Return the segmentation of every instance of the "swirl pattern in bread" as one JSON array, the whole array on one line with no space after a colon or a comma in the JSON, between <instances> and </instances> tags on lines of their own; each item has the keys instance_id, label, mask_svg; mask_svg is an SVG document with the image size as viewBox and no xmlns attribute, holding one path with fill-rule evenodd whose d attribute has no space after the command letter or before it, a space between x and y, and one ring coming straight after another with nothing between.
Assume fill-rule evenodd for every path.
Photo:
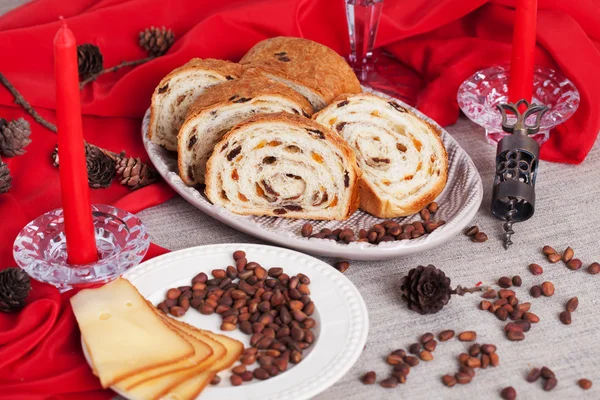
<instances>
[{"instance_id":1,"label":"swirl pattern in bread","mask_svg":"<svg viewBox=\"0 0 600 400\"><path fill-rule=\"evenodd\" d=\"M242 74L243 68L238 64L223 60L194 58L184 65L174 70L161 80L154 92L152 98L150 120L148 135L153 142L173 151L177 150L177 134L185 118L189 107L205 89L217 84L238 78Z\"/></svg>"},{"instance_id":2,"label":"swirl pattern in bread","mask_svg":"<svg viewBox=\"0 0 600 400\"><path fill-rule=\"evenodd\" d=\"M339 95L350 93L361 93L360 84L353 71L343 58L333 50L326 46L307 39L291 37L275 37L257 43L239 62L244 65L260 68L268 77L280 81L304 96L311 104L316 111L323 108Z\"/></svg>"},{"instance_id":3,"label":"swirl pattern in bread","mask_svg":"<svg viewBox=\"0 0 600 400\"><path fill-rule=\"evenodd\" d=\"M189 185L204 183L206 164L217 142L232 128L237 124L248 118L258 114L285 112L302 115L309 117L312 113L312 107L303 97L283 84L270 80L262 75L249 71L239 79L209 88L205 92L190 109L185 122L181 128L178 139L178 159L180 176L185 183Z\"/></svg>"},{"instance_id":4,"label":"swirl pattern in bread","mask_svg":"<svg viewBox=\"0 0 600 400\"><path fill-rule=\"evenodd\" d=\"M354 150L362 175L360 182L361 209L381 218L388 218L411 215L418 212L437 197L444 188L447 180L448 160L439 129L423 120L396 102L366 94L340 96L332 104L313 116L314 120L340 134Z\"/></svg>"},{"instance_id":5,"label":"swirl pattern in bread","mask_svg":"<svg viewBox=\"0 0 600 400\"><path fill-rule=\"evenodd\" d=\"M327 220L347 219L358 207L357 183L359 172L355 169L356 161L353 152L341 138L324 127L306 118L285 113L278 113L253 117L234 128L216 146L207 166L205 193L210 201L235 213L246 215L258 215Z\"/></svg>"}]
</instances>

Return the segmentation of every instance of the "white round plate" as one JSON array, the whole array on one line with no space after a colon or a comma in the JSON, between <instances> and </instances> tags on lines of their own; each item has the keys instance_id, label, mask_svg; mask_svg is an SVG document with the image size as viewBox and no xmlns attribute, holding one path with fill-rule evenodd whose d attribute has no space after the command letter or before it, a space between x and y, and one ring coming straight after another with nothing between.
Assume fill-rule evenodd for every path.
<instances>
[{"instance_id":1,"label":"white round plate","mask_svg":"<svg viewBox=\"0 0 600 400\"><path fill-rule=\"evenodd\" d=\"M194 247L166 254L147 261L122 275L133 284L145 298L156 304L163 300L169 288L187 285L196 274L204 272L210 276L210 271L216 268L224 268L233 263L232 254L235 250L245 250L248 260L257 262L267 269L271 267L282 267L287 274L305 273L310 279L311 298L315 305L315 312L312 316L317 322L315 343L303 353L304 359L298 364L293 366L284 373L264 381L253 380L237 387L230 385L230 371L220 371L221 383L215 387L210 385L199 395L198 400L222 400L226 399L247 400L295 400L308 399L330 387L348 371L358 359L365 345L369 326L367 308L357 288L341 273L329 265L308 255L285 249L262 245L240 244L226 244ZM191 309L180 319L194 326L229 336L244 343L245 347L249 347L249 336L238 330L227 332L220 331L221 317L215 314L206 316ZM82 343L86 360L90 363L89 355ZM126 393L115 390L120 395L127 398Z\"/></svg>"},{"instance_id":2,"label":"white round plate","mask_svg":"<svg viewBox=\"0 0 600 400\"><path fill-rule=\"evenodd\" d=\"M481 179L475 166L469 156L450 135L432 120L413 108L398 100L394 99L404 107L408 108L422 118L442 130L442 138L448 153L449 161L448 181L444 190L436 200L441 205L434 219L446 221L446 224L429 234L416 239L380 243L376 245L360 242L345 244L325 239L307 239L300 235L301 226L308 220L297 220L275 217L242 216L210 203L204 194L203 187L187 187L178 174L177 155L150 141L147 136L149 121L149 110L147 111L142 124L143 142L150 159L162 177L174 190L191 204L210 216L242 232L282 246L296 249L310 254L356 260L382 260L411 255L438 247L463 230L472 219L479 208L483 195L483 189ZM315 233L324 228L335 229L348 227L357 232L363 228L368 228L382 220L358 209L347 221L312 221ZM419 215L409 217L392 219L402 224L420 220ZM365 92L371 92L380 96L392 99L384 94L364 87Z\"/></svg>"}]
</instances>

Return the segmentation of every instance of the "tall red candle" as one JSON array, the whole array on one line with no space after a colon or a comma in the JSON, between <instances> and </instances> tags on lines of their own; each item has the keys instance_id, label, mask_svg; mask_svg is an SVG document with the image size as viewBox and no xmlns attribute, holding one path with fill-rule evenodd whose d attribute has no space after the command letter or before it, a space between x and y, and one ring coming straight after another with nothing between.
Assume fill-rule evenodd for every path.
<instances>
[{"instance_id":1,"label":"tall red candle","mask_svg":"<svg viewBox=\"0 0 600 400\"><path fill-rule=\"evenodd\" d=\"M56 111L58 142L58 146L60 158L60 177L61 191L68 259L69 264L81 265L97 261L97 252L91 208L90 193L88 181L82 125L78 73L77 52L76 39L64 21L56 35L54 41L54 62L56 89Z\"/></svg>"},{"instance_id":2,"label":"tall red candle","mask_svg":"<svg viewBox=\"0 0 600 400\"><path fill-rule=\"evenodd\" d=\"M522 99L531 102L532 98L534 61L535 57L536 35L537 0L517 0L516 14L514 24L512 48L511 66L509 82L509 101L515 103Z\"/></svg>"}]
</instances>

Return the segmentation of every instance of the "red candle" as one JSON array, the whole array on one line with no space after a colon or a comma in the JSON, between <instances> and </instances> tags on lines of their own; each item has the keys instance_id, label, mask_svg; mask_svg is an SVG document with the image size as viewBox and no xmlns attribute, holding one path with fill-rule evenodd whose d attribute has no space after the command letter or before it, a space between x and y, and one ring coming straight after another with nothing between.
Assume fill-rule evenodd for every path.
<instances>
[{"instance_id":1,"label":"red candle","mask_svg":"<svg viewBox=\"0 0 600 400\"><path fill-rule=\"evenodd\" d=\"M535 56L536 34L537 0L517 0L516 14L514 23L511 64L509 83L509 101L515 103L522 99L532 102L534 60Z\"/></svg>"},{"instance_id":2,"label":"red candle","mask_svg":"<svg viewBox=\"0 0 600 400\"><path fill-rule=\"evenodd\" d=\"M80 265L94 262L98 259L95 241L95 235L91 209L91 205L82 128L76 40L64 21L56 35L54 41L54 63L56 87L56 112L58 143L60 158L60 181L68 259L69 264Z\"/></svg>"}]
</instances>

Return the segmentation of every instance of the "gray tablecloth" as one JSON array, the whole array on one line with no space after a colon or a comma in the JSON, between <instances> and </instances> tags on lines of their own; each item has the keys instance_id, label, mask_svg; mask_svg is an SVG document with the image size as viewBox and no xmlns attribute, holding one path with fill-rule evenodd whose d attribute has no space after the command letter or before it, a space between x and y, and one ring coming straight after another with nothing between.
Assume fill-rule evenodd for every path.
<instances>
[{"instance_id":1,"label":"gray tablecloth","mask_svg":"<svg viewBox=\"0 0 600 400\"><path fill-rule=\"evenodd\" d=\"M466 236L459 235L437 249L413 257L381 262L352 262L346 275L358 288L366 301L370 318L370 329L367 347L356 364L340 381L316 398L321 399L383 399L390 398L435 399L496 398L503 386L512 385L517 389L520 398L530 399L541 398L600 398L600 345L595 340L600 323L600 310L596 309L600 275L592 276L583 271L570 271L561 263L550 266L541 254L542 245L550 244L560 251L570 245L586 265L600 259L599 239L600 209L600 152L596 146L583 164L573 166L541 162L536 189L537 205L535 217L524 223L515 224L514 245L506 252L501 245L501 223L489 213L494 166L495 147L486 142L482 129L462 118L449 131L468 152L481 174L485 192L482 205L473 223L479 225L491 237L488 242L480 244L471 243ZM503 275L512 276L518 274L523 278L523 287L515 289L520 300L532 302L532 311L542 320L532 328L523 342L508 342L502 331L503 323L487 312L478 310L479 296L454 297L448 305L436 315L422 316L408 310L400 298L399 283L408 270L420 264L433 264L443 269L455 285L471 286L480 281L490 285ZM435 360L413 367L406 384L393 389L384 389L377 385L365 386L358 379L365 371L373 370L384 379L390 371L383 358L392 350L410 345L424 332L439 333L442 329L477 330L479 343L496 343L500 357L500 367L477 370L477 375L470 384L447 389L440 381L442 375L458 371L456 357L469 346L456 340L439 344L434 353ZM155 243L173 250L200 245L230 242L257 243L261 241L232 229L205 215L181 199L177 198L157 207L143 211L139 215L148 227ZM531 385L523 379L530 367L546 365L555 371L559 380L558 386L550 393L543 392L540 382ZM562 325L557 317L567 300L575 295L579 297L580 305L570 326ZM528 288L545 280L553 281L557 289L554 297L531 299ZM583 377L598 381L587 393L578 387L577 380ZM533 262L540 263L545 269L543 276L532 276L526 267Z\"/></svg>"},{"instance_id":2,"label":"gray tablecloth","mask_svg":"<svg viewBox=\"0 0 600 400\"><path fill-rule=\"evenodd\" d=\"M583 165L573 166L541 162L536 191L538 196L535 218L515 226L514 246L508 251L503 250L500 240L501 225L489 212L494 166L495 148L487 144L482 130L463 118L448 130L468 152L481 174L485 192L482 205L474 221L489 235L490 240L482 244L471 243L464 235L457 236L440 248L413 257L381 262L353 262L346 275L358 288L366 301L370 318L370 330L366 348L357 363L339 382L315 398L320 399L471 399L498 398L499 390L508 385L515 386L519 399L600 399L600 342L596 341L600 324L600 309L596 309L600 275L592 276L582 271L570 271L561 264L549 265L540 253L542 245L549 244L560 250L570 245L586 265L600 259L600 151L597 144ZM504 324L488 313L478 310L479 295L456 297L437 315L424 316L408 311L401 299L398 283L408 270L420 264L433 264L443 269L454 284L473 285L480 281L491 285L499 276L521 274L524 286L517 289L517 296L523 301L532 301L532 311L542 319L529 331L524 342L508 342L501 331ZM441 383L440 376L458 371L456 357L469 346L456 340L439 344L434 353L435 360L413 367L406 384L393 389L384 389L377 385L365 386L358 379L366 371L375 370L380 378L386 378L390 370L383 358L395 348L406 348L425 332L439 333L442 329L476 330L479 343L495 343L498 347L500 366L479 371L471 384L447 388ZM230 228L208 217L178 198L138 214L147 226L154 242L172 250L201 245L230 242L257 243L261 241ZM540 382L531 385L523 379L530 367L546 365L555 371L559 381L557 387L550 393L542 391ZM570 326L562 325L557 317L567 300L575 295L579 297L580 305ZM556 287L555 296L548 298L531 299L527 288L545 280L553 281ZM543 276L532 276L527 269L528 263L539 262L545 269ZM586 393L577 386L577 380L583 377L598 382ZM0 0L1 14L27 0Z\"/></svg>"}]
</instances>

